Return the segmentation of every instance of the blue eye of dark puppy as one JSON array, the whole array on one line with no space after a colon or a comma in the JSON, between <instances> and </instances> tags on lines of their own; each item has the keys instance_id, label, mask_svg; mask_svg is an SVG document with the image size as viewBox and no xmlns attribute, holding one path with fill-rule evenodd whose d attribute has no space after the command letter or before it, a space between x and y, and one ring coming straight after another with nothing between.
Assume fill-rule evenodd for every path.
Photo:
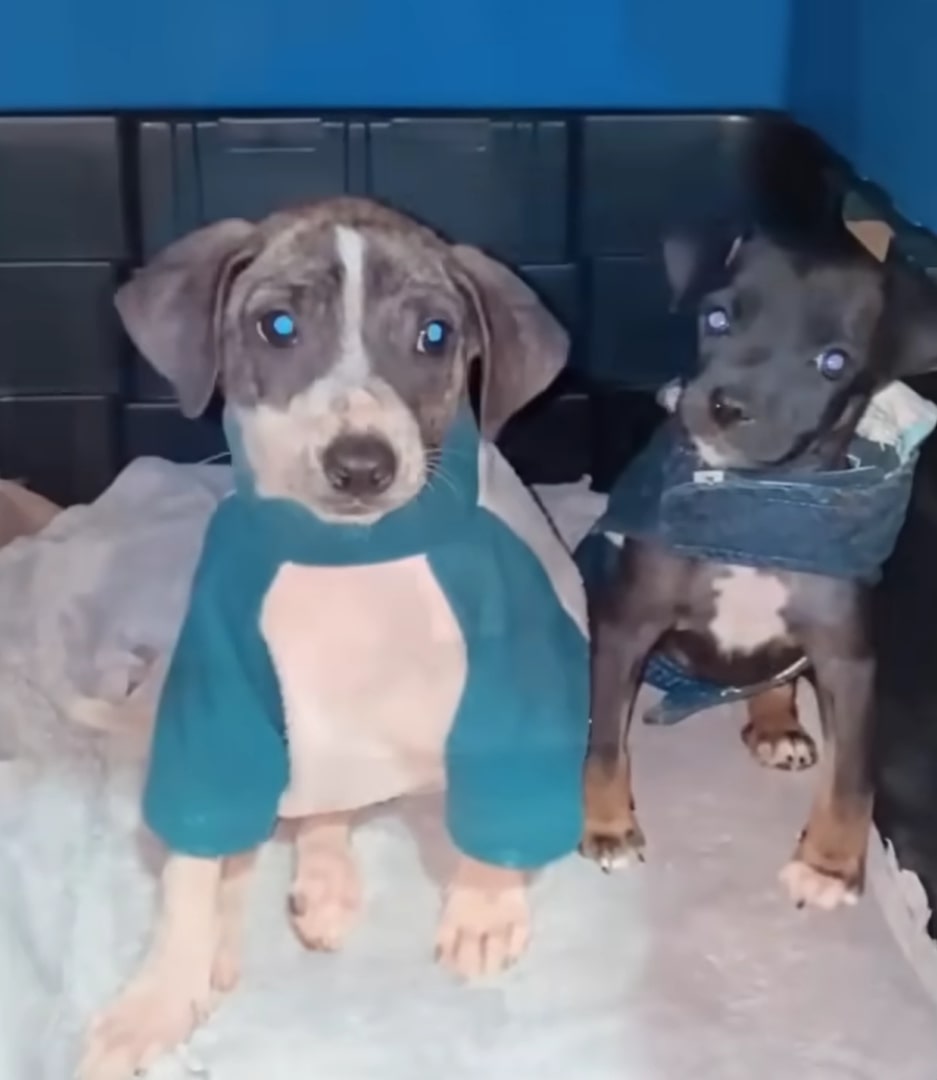
<instances>
[{"instance_id":1,"label":"blue eye of dark puppy","mask_svg":"<svg viewBox=\"0 0 937 1080\"><path fill-rule=\"evenodd\" d=\"M266 313L260 317L257 323L258 332L264 341L275 347L282 347L294 344L298 336L295 320L288 312L281 310L275 310Z\"/></svg>"},{"instance_id":2,"label":"blue eye of dark puppy","mask_svg":"<svg viewBox=\"0 0 937 1080\"><path fill-rule=\"evenodd\" d=\"M830 349L820 353L816 359L816 365L820 373L828 379L834 380L840 377L846 369L849 360L846 353L839 349Z\"/></svg>"},{"instance_id":3,"label":"blue eye of dark puppy","mask_svg":"<svg viewBox=\"0 0 937 1080\"><path fill-rule=\"evenodd\" d=\"M445 321L438 319L429 320L421 329L417 341L417 351L425 354L436 355L445 350L450 334L450 327Z\"/></svg>"},{"instance_id":4,"label":"blue eye of dark puppy","mask_svg":"<svg viewBox=\"0 0 937 1080\"><path fill-rule=\"evenodd\" d=\"M715 335L722 335L728 333L731 327L731 321L728 312L723 308L719 307L715 307L708 310L705 314L704 318L705 328L708 333Z\"/></svg>"}]
</instances>

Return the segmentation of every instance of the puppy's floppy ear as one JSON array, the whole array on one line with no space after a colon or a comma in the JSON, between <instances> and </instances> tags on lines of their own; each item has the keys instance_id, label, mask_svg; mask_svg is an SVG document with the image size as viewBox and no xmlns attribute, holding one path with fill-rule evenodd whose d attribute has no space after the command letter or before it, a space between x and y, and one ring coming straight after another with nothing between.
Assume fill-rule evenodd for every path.
<instances>
[{"instance_id":1,"label":"puppy's floppy ear","mask_svg":"<svg viewBox=\"0 0 937 1080\"><path fill-rule=\"evenodd\" d=\"M560 373L566 363L569 341L566 331L547 310L532 290L506 267L472 247L456 245L453 253L461 269L479 323L482 370L480 424L484 436L493 440L511 416L546 389Z\"/></svg>"},{"instance_id":2,"label":"puppy's floppy ear","mask_svg":"<svg viewBox=\"0 0 937 1080\"><path fill-rule=\"evenodd\" d=\"M884 319L885 340L881 343L886 367L891 377L900 378L922 374L937 369L937 285L922 271L901 262L896 256L886 263L884 273L885 300Z\"/></svg>"},{"instance_id":3,"label":"puppy's floppy ear","mask_svg":"<svg viewBox=\"0 0 937 1080\"><path fill-rule=\"evenodd\" d=\"M670 286L672 299L671 310L689 310L695 307L703 296L727 284L731 277L732 265L742 243L748 236L748 230L740 224L732 221L717 221L703 226L681 227L671 230L662 240L662 254L665 272Z\"/></svg>"},{"instance_id":4,"label":"puppy's floppy ear","mask_svg":"<svg viewBox=\"0 0 937 1080\"><path fill-rule=\"evenodd\" d=\"M230 218L200 229L167 247L119 289L114 300L124 326L138 350L174 388L183 414L189 418L199 416L206 408L214 390L220 362L218 337L224 298L236 272L253 255L249 243L255 227L245 221Z\"/></svg>"}]
</instances>

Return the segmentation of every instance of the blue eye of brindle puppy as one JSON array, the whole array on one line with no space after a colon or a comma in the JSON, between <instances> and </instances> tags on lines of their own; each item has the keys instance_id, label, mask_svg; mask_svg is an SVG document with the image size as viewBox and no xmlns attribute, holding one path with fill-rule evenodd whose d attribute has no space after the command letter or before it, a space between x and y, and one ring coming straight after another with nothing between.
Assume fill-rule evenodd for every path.
<instances>
[{"instance_id":1,"label":"blue eye of brindle puppy","mask_svg":"<svg viewBox=\"0 0 937 1080\"><path fill-rule=\"evenodd\" d=\"M257 322L257 329L260 336L267 344L277 348L289 347L298 341L298 334L295 320L289 312L282 310L273 310L262 315Z\"/></svg>"},{"instance_id":2,"label":"blue eye of brindle puppy","mask_svg":"<svg viewBox=\"0 0 937 1080\"><path fill-rule=\"evenodd\" d=\"M417 340L416 349L419 353L432 356L442 355L446 350L450 340L451 328L446 321L438 318L427 321L420 330Z\"/></svg>"}]
</instances>

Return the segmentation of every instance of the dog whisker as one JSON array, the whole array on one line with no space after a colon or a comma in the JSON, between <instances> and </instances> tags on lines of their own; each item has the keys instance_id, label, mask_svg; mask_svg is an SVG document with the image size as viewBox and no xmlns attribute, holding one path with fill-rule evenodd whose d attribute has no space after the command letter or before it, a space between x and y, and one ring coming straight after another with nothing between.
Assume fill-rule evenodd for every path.
<instances>
[{"instance_id":1,"label":"dog whisker","mask_svg":"<svg viewBox=\"0 0 937 1080\"><path fill-rule=\"evenodd\" d=\"M458 495L459 491L458 485L453 477L442 467L441 463L437 461L429 466L428 471L427 487L431 487L434 481L438 481L448 486L453 493Z\"/></svg>"},{"instance_id":2,"label":"dog whisker","mask_svg":"<svg viewBox=\"0 0 937 1080\"><path fill-rule=\"evenodd\" d=\"M458 494L458 489L451 479L445 475L435 474L429 481L428 485L431 489L434 481L437 481L450 489L454 494Z\"/></svg>"},{"instance_id":3,"label":"dog whisker","mask_svg":"<svg viewBox=\"0 0 937 1080\"><path fill-rule=\"evenodd\" d=\"M469 451L460 447L450 447L447 452L446 456L454 459L469 460L474 461L476 456L475 451ZM442 458L442 450L435 451Z\"/></svg>"}]
</instances>

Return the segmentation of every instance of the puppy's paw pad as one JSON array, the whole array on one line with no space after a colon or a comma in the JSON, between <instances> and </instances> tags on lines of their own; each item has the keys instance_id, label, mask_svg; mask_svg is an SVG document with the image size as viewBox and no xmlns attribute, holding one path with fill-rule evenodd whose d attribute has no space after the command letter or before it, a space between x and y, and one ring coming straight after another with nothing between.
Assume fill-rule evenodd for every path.
<instances>
[{"instance_id":1,"label":"puppy's paw pad","mask_svg":"<svg viewBox=\"0 0 937 1080\"><path fill-rule=\"evenodd\" d=\"M645 838L640 828L636 824L619 831L601 827L587 828L579 848L580 854L584 857L597 863L602 870L607 873L644 861Z\"/></svg>"},{"instance_id":2,"label":"puppy's paw pad","mask_svg":"<svg viewBox=\"0 0 937 1080\"><path fill-rule=\"evenodd\" d=\"M852 906L858 902L860 890L857 885L840 876L822 871L799 859L794 859L783 868L780 874L780 879L791 899L798 907L809 906L823 910L830 911L842 906Z\"/></svg>"},{"instance_id":3,"label":"puppy's paw pad","mask_svg":"<svg viewBox=\"0 0 937 1080\"><path fill-rule=\"evenodd\" d=\"M186 1041L211 1010L212 996L209 988L193 994L167 980L145 984L129 989L110 1007L94 1020L86 1042L85 1049L77 1074L78 1080L130 1080L160 1057Z\"/></svg>"},{"instance_id":4,"label":"puppy's paw pad","mask_svg":"<svg viewBox=\"0 0 937 1080\"><path fill-rule=\"evenodd\" d=\"M334 951L340 947L356 919L362 904L362 892L360 878L350 851L324 850L304 855L298 875L293 884L289 899L289 910L293 927L303 946L318 951Z\"/></svg>"},{"instance_id":5,"label":"puppy's paw pad","mask_svg":"<svg viewBox=\"0 0 937 1080\"><path fill-rule=\"evenodd\" d=\"M516 963L527 947L530 931L530 919L526 888L522 886L506 888L494 891L456 886L449 892L438 929L436 944L436 959L455 975L465 979L474 979L496 975Z\"/></svg>"},{"instance_id":6,"label":"puppy's paw pad","mask_svg":"<svg viewBox=\"0 0 937 1080\"><path fill-rule=\"evenodd\" d=\"M750 725L743 732L742 737L753 756L762 766L789 771L800 771L812 767L818 759L817 747L811 736L801 729L796 728L789 731L768 734L756 732Z\"/></svg>"}]
</instances>

